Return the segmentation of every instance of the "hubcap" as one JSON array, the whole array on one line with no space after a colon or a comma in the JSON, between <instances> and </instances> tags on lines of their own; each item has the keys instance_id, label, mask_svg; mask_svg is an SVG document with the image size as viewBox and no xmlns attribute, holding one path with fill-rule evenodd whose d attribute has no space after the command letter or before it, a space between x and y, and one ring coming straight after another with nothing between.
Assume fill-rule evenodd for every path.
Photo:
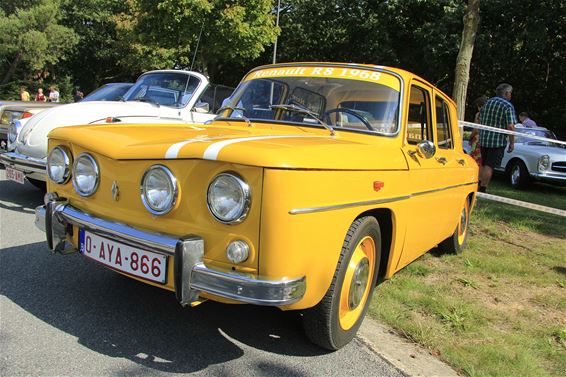
<instances>
[{"instance_id":1,"label":"hubcap","mask_svg":"<svg viewBox=\"0 0 566 377\"><path fill-rule=\"evenodd\" d=\"M365 236L357 245L354 250L348 263L346 271L340 292L339 319L340 327L344 330L348 330L356 324L360 317L366 305L369 295L371 282L374 275L376 252L376 246L372 236Z\"/></svg>"},{"instance_id":2,"label":"hubcap","mask_svg":"<svg viewBox=\"0 0 566 377\"><path fill-rule=\"evenodd\" d=\"M357 266L354 272L354 274L350 288L348 305L351 310L355 309L360 303L363 297L367 283L369 275L369 262L367 258L363 258Z\"/></svg>"},{"instance_id":3,"label":"hubcap","mask_svg":"<svg viewBox=\"0 0 566 377\"><path fill-rule=\"evenodd\" d=\"M514 185L518 184L520 176L520 168L519 166L515 166L512 171L511 178L511 183Z\"/></svg>"},{"instance_id":4,"label":"hubcap","mask_svg":"<svg viewBox=\"0 0 566 377\"><path fill-rule=\"evenodd\" d=\"M466 200L465 204L462 210L461 215L460 222L458 226L458 241L459 245L462 245L465 239L468 223L469 208L469 204L467 200Z\"/></svg>"}]
</instances>

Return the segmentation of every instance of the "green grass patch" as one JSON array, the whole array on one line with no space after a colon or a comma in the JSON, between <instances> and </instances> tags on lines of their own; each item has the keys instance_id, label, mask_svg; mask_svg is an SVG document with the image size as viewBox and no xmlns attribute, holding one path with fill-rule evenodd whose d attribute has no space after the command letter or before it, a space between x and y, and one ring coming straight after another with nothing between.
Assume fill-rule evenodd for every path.
<instances>
[{"instance_id":1,"label":"green grass patch","mask_svg":"<svg viewBox=\"0 0 566 377\"><path fill-rule=\"evenodd\" d=\"M462 255L445 255L436 250L427 253L378 287L370 306L370 315L391 326L410 339L426 347L465 375L476 376L565 376L566 370L566 219L557 216L521 209L517 213L512 206L481 200L472 216L468 246ZM525 199L534 193L521 191L514 194L517 199L534 202L566 210L566 203L560 188L553 191L544 193L545 198ZM498 196L497 190L507 190L504 184L496 183L492 192Z\"/></svg>"}]
</instances>

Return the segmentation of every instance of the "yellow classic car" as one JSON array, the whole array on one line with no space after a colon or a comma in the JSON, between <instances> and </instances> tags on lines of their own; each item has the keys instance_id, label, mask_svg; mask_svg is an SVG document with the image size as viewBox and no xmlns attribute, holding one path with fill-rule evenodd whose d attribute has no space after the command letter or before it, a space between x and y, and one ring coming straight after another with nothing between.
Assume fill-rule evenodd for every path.
<instances>
[{"instance_id":1,"label":"yellow classic car","mask_svg":"<svg viewBox=\"0 0 566 377\"><path fill-rule=\"evenodd\" d=\"M193 306L207 300L277 306L283 310L301 310L305 333L312 342L334 351L353 339L363 320L375 286L436 245L448 252L461 252L467 241L469 215L474 203L478 179L477 163L463 152L454 102L446 95L418 76L402 70L382 66L330 63L290 63L258 67L247 74L213 121L195 125L108 124L58 128L49 134L48 183L45 205L36 208L36 225L45 231L48 245L53 252L64 254L79 251L82 255L131 278L175 292L180 304Z\"/></svg>"}]
</instances>

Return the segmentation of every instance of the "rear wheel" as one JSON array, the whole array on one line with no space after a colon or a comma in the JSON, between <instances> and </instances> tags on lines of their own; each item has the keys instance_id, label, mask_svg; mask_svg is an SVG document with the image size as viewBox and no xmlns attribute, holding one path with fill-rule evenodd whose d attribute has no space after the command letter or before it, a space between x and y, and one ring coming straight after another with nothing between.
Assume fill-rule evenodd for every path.
<instances>
[{"instance_id":1,"label":"rear wheel","mask_svg":"<svg viewBox=\"0 0 566 377\"><path fill-rule=\"evenodd\" d=\"M467 242L469 221L470 209L470 203L469 199L466 199L462 209L460 215L459 221L453 234L449 237L439 244L439 248L443 251L447 253L451 253L456 254L462 253L465 247Z\"/></svg>"},{"instance_id":2,"label":"rear wheel","mask_svg":"<svg viewBox=\"0 0 566 377\"><path fill-rule=\"evenodd\" d=\"M509 178L511 186L515 188L523 188L527 187L530 182L530 177L527 169L525 165L522 161L514 161L509 170Z\"/></svg>"},{"instance_id":3,"label":"rear wheel","mask_svg":"<svg viewBox=\"0 0 566 377\"><path fill-rule=\"evenodd\" d=\"M380 228L376 219L372 217L362 217L353 222L347 233L331 285L327 292L319 304L303 313L303 325L307 336L313 343L330 350L337 350L350 342L356 334L367 311L368 305L377 281L381 254L381 243Z\"/></svg>"}]
</instances>

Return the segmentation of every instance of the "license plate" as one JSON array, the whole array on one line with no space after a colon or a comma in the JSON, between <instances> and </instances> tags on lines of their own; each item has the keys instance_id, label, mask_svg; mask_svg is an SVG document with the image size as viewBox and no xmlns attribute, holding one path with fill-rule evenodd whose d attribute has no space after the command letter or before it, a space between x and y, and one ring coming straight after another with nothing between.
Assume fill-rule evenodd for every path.
<instances>
[{"instance_id":1,"label":"license plate","mask_svg":"<svg viewBox=\"0 0 566 377\"><path fill-rule=\"evenodd\" d=\"M85 256L116 270L152 281L164 284L166 280L167 258L166 256L140 249L105 238L82 229L79 234L79 252Z\"/></svg>"},{"instance_id":2,"label":"license plate","mask_svg":"<svg viewBox=\"0 0 566 377\"><path fill-rule=\"evenodd\" d=\"M23 172L14 169L7 166L5 167L6 173L6 178L9 180L22 184L24 184L25 180L25 176L24 176Z\"/></svg>"}]
</instances>

